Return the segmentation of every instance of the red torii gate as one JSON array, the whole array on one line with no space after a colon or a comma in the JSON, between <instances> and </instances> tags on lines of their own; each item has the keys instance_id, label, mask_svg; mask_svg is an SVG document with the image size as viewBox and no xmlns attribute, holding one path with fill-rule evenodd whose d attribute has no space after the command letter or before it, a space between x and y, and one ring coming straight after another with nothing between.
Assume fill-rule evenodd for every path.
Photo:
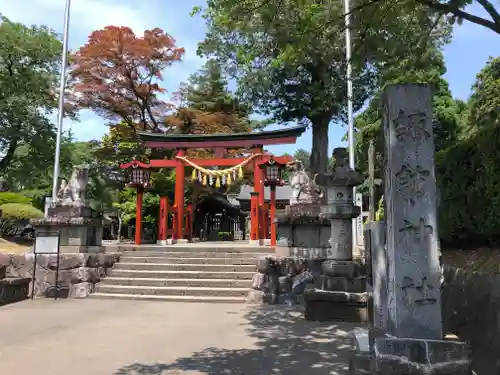
<instances>
[{"instance_id":1,"label":"red torii gate","mask_svg":"<svg viewBox=\"0 0 500 375\"><path fill-rule=\"evenodd\" d=\"M177 149L176 157L172 159L151 160L147 163L142 163L136 160L121 165L121 169L134 168L176 168L175 201L174 207L175 217L173 239L178 240L183 240L183 233L185 181L186 149L201 148L215 150L215 159L186 159L191 163L201 167L233 167L245 162L249 158L225 158L228 149L246 148L252 150L253 155L252 159L247 165L252 164L254 173L254 191L251 198L251 225L250 240L257 245L267 232L264 228L265 219L260 213L265 205L263 177L263 170L258 166L268 162L271 158L281 164L285 164L292 160L290 156L275 157L270 154L264 154L263 146L267 145L288 144L296 144L296 139L306 131L305 125L286 129L248 133L195 135L152 133L141 131L137 131L138 138L146 148L167 149ZM159 241L167 240L167 230L166 225L169 206L167 197L161 197L160 210ZM135 240L136 244L141 244L143 187L137 187L136 226L136 233Z\"/></svg>"}]
</instances>

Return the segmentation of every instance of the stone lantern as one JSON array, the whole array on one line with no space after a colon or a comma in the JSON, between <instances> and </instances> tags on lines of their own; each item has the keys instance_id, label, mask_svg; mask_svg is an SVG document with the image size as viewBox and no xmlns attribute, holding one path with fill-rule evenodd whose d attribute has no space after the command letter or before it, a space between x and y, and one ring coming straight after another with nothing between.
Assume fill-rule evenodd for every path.
<instances>
[{"instance_id":1,"label":"stone lantern","mask_svg":"<svg viewBox=\"0 0 500 375\"><path fill-rule=\"evenodd\" d=\"M353 197L353 188L363 182L363 177L360 173L349 168L348 159L348 151L344 148L336 148L333 152L333 157L335 161L332 173L320 174L316 175L314 180L317 185L322 187L325 195L325 204L320 207L320 215L326 219L330 220L331 226L331 238L330 240L331 248L327 255L327 259L331 259L343 261L352 261L353 251L352 224L352 219L360 215L360 208L355 205Z\"/></svg>"},{"instance_id":2,"label":"stone lantern","mask_svg":"<svg viewBox=\"0 0 500 375\"><path fill-rule=\"evenodd\" d=\"M344 148L336 148L333 152L334 163L333 170L329 173L317 174L314 179L315 184L323 189L324 201L320 208L320 217L330 221L330 246L327 251L326 258L321 264L322 276L322 288L304 292L304 299L306 307L305 317L309 320L343 320L357 322L366 322L368 318L368 297L366 293L366 279L360 263L353 260L352 219L360 215L360 209L354 204L353 193L353 187L361 183L364 179L360 173L349 168L348 159L348 151Z\"/></svg>"}]
</instances>

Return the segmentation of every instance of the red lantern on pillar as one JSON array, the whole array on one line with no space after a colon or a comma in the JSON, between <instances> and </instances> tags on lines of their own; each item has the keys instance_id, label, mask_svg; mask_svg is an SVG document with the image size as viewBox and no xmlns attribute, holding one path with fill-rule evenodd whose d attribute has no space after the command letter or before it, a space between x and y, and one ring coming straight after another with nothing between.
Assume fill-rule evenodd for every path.
<instances>
[{"instance_id":1,"label":"red lantern on pillar","mask_svg":"<svg viewBox=\"0 0 500 375\"><path fill-rule=\"evenodd\" d=\"M284 182L283 180L282 173L285 165L278 162L272 158L265 163L261 164L260 166L264 171L264 185L267 186L274 187L278 186L282 186Z\"/></svg>"},{"instance_id":2,"label":"red lantern on pillar","mask_svg":"<svg viewBox=\"0 0 500 375\"><path fill-rule=\"evenodd\" d=\"M150 180L151 174L150 165L135 161L131 163L130 167L127 168L128 176L128 186L133 187L140 188L138 187L146 188L150 187Z\"/></svg>"},{"instance_id":3,"label":"red lantern on pillar","mask_svg":"<svg viewBox=\"0 0 500 375\"><path fill-rule=\"evenodd\" d=\"M284 184L282 173L285 165L275 161L272 157L267 162L260 165L260 166L264 171L264 185L270 187L270 214L271 228L270 232L271 240L271 246L276 246L276 226L275 222L276 208L276 187Z\"/></svg>"},{"instance_id":4,"label":"red lantern on pillar","mask_svg":"<svg viewBox=\"0 0 500 375\"><path fill-rule=\"evenodd\" d=\"M142 239L142 210L144 189L150 187L150 178L151 176L150 165L135 160L129 163L123 164L120 167L128 172L128 186L137 188L136 209L135 243L140 246Z\"/></svg>"}]
</instances>

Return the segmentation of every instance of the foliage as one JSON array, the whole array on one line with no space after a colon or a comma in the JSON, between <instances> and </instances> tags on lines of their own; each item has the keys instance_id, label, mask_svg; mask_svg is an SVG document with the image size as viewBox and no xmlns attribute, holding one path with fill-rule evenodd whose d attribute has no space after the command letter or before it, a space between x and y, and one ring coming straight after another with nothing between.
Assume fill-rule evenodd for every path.
<instances>
[{"instance_id":1,"label":"foliage","mask_svg":"<svg viewBox=\"0 0 500 375\"><path fill-rule=\"evenodd\" d=\"M500 57L495 58L490 58L486 65L478 74L475 82L472 88L473 92L469 102L469 109L467 129L467 134L470 135L482 128L488 126L500 126Z\"/></svg>"},{"instance_id":2,"label":"foliage","mask_svg":"<svg viewBox=\"0 0 500 375\"><path fill-rule=\"evenodd\" d=\"M0 192L0 205L3 205L9 203L31 204L31 199L22 194L11 192Z\"/></svg>"},{"instance_id":3,"label":"foliage","mask_svg":"<svg viewBox=\"0 0 500 375\"><path fill-rule=\"evenodd\" d=\"M293 156L293 159L300 161L301 161L305 170L309 170L310 152L306 151L308 150L301 149L297 149Z\"/></svg>"},{"instance_id":4,"label":"foliage","mask_svg":"<svg viewBox=\"0 0 500 375\"><path fill-rule=\"evenodd\" d=\"M312 125L313 135L313 144L310 164L314 172L325 171L328 163L328 126L331 121L341 122L346 120L346 70L343 33L344 29L342 2L330 2L278 0L209 0L203 14L208 26L207 38L200 45L200 53L218 59L237 81L239 96L263 114L271 115L275 122L286 124L292 120ZM352 29L361 31L352 34L353 55L351 62L353 71L354 99L354 111L359 110L372 92L378 71L407 58L420 55L427 49L427 44L420 50L415 49L422 39L430 39L434 44L444 41L443 27L433 28L441 23L420 5L408 13L402 13L388 5L356 13L351 19ZM375 18L379 27L369 27Z\"/></svg>"},{"instance_id":5,"label":"foliage","mask_svg":"<svg viewBox=\"0 0 500 375\"><path fill-rule=\"evenodd\" d=\"M181 59L185 49L177 47L173 38L162 30L158 28L145 31L142 37L136 36L130 28L124 27L108 26L103 29L92 32L87 43L72 55L72 67L71 72L76 103L83 108L89 108L112 123L123 122L133 129L137 128L154 131L164 130L164 119L170 107L160 96L166 91L158 84L162 79L162 71Z\"/></svg>"},{"instance_id":6,"label":"foliage","mask_svg":"<svg viewBox=\"0 0 500 375\"><path fill-rule=\"evenodd\" d=\"M313 151L310 164L319 170L326 168L328 141L328 126L331 120L342 119L346 87L343 41L340 37L342 28L339 16L342 12L341 2L334 2L327 8L320 7L311 1L302 2L275 0L263 2L256 0L237 1L231 0L210 0L203 14L209 28L205 41L200 44L200 52L218 60L238 83L238 94L246 102L250 103L261 113L272 117L275 122L285 124L294 120L313 125ZM362 60L354 60L353 64L356 90L355 107L359 109L366 97L365 86L370 77ZM320 24L326 26L318 28Z\"/></svg>"},{"instance_id":7,"label":"foliage","mask_svg":"<svg viewBox=\"0 0 500 375\"><path fill-rule=\"evenodd\" d=\"M375 214L375 217L377 221L383 221L385 218L385 212L384 201L384 197L382 196L379 201L378 203L377 210Z\"/></svg>"},{"instance_id":8,"label":"foliage","mask_svg":"<svg viewBox=\"0 0 500 375\"><path fill-rule=\"evenodd\" d=\"M377 7L383 6L390 3L394 8L401 12L405 12L412 9L416 6L421 5L428 7L432 11L441 17L446 17L446 20L452 25L456 23L460 24L465 20L489 29L500 35L500 9L496 9L492 1L488 0L447 0L443 1L437 0L398 0L394 1L380 0L361 0L353 10L355 12L360 9L370 11ZM470 12L466 8L470 5L477 5L481 7L483 12L485 16ZM371 26L377 27L376 22Z\"/></svg>"},{"instance_id":9,"label":"foliage","mask_svg":"<svg viewBox=\"0 0 500 375\"><path fill-rule=\"evenodd\" d=\"M2 218L10 220L25 220L35 218L43 218L44 216L43 212L28 204L18 203L8 203L0 206L0 210L2 211Z\"/></svg>"},{"instance_id":10,"label":"foliage","mask_svg":"<svg viewBox=\"0 0 500 375\"><path fill-rule=\"evenodd\" d=\"M61 44L54 32L45 27L32 26L28 27L18 23L13 22L2 16L0 20L0 38L2 42L0 46L0 85L2 89L0 93L0 173L4 174L19 148L23 147L26 151L43 159L51 153L47 145L54 141L55 133L54 128L47 116L57 105L55 87L57 81L60 58Z\"/></svg>"},{"instance_id":11,"label":"foliage","mask_svg":"<svg viewBox=\"0 0 500 375\"><path fill-rule=\"evenodd\" d=\"M381 105L380 98L385 87L390 84L405 83L429 83L434 89L433 103L434 129L436 150L444 149L455 144L459 138L464 126L463 120L464 104L453 99L447 81L442 77L446 71L442 54L436 50L429 49L426 53L417 58L409 58L381 72L379 79L380 88L370 102L367 109L356 117L355 122L356 130L357 168L367 176L368 172L368 150L370 141L374 141L375 151L375 178L379 179L383 178L384 143L380 109Z\"/></svg>"},{"instance_id":12,"label":"foliage","mask_svg":"<svg viewBox=\"0 0 500 375\"><path fill-rule=\"evenodd\" d=\"M113 203L113 207L117 209L121 218L125 224L129 224L136 216L136 206L137 190L132 188L124 188L119 194L119 201ZM145 191L143 201L143 220L142 220L144 227L155 228L159 206L159 195Z\"/></svg>"},{"instance_id":13,"label":"foliage","mask_svg":"<svg viewBox=\"0 0 500 375\"><path fill-rule=\"evenodd\" d=\"M176 112L167 118L167 123L175 128L177 133L186 134L246 133L253 130L261 124L249 119L250 111L249 107L240 103L227 88L227 81L223 75L220 64L213 60L209 60L201 70L190 77L188 83L183 84L177 94L178 106ZM209 150L204 149L200 150L192 150L189 156L206 157L212 155Z\"/></svg>"},{"instance_id":14,"label":"foliage","mask_svg":"<svg viewBox=\"0 0 500 375\"><path fill-rule=\"evenodd\" d=\"M500 155L498 151L500 144L500 127L487 127L478 131L475 135L458 143L454 146L438 153L436 157L437 173L437 179L441 192L440 217L440 236L445 243L475 246L493 243L497 244L500 239L500 197L498 193L500 189Z\"/></svg>"},{"instance_id":15,"label":"foliage","mask_svg":"<svg viewBox=\"0 0 500 375\"><path fill-rule=\"evenodd\" d=\"M53 167L55 148L55 137L48 139L43 152L37 152L37 150L29 145L23 145L17 148L11 161L6 170L4 175L8 183L10 190L19 191L32 190L45 191L46 195L50 195L51 191L53 174ZM73 165L75 156L74 149L74 140L71 132L67 132L62 134L60 154L60 173L61 177L65 178L69 177ZM81 144L86 145L86 143Z\"/></svg>"}]
</instances>

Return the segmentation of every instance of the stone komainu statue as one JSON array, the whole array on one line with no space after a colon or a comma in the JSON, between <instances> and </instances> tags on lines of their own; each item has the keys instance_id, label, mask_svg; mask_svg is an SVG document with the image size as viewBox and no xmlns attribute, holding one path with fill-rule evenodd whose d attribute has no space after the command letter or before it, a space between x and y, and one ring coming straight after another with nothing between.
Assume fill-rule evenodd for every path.
<instances>
[{"instance_id":1,"label":"stone komainu statue","mask_svg":"<svg viewBox=\"0 0 500 375\"><path fill-rule=\"evenodd\" d=\"M286 166L291 170L292 174L290 180L290 185L293 190L293 194L290 200L290 205L293 205L303 203L313 203L318 202L321 198L322 194L321 190L310 178L308 174L304 170L302 162L295 160Z\"/></svg>"},{"instance_id":2,"label":"stone komainu statue","mask_svg":"<svg viewBox=\"0 0 500 375\"><path fill-rule=\"evenodd\" d=\"M84 206L86 203L86 187L87 189L89 175L88 174L89 170L88 166L78 166L73 169L71 177L68 184L63 178L57 196L57 203L65 205L80 206Z\"/></svg>"}]
</instances>

